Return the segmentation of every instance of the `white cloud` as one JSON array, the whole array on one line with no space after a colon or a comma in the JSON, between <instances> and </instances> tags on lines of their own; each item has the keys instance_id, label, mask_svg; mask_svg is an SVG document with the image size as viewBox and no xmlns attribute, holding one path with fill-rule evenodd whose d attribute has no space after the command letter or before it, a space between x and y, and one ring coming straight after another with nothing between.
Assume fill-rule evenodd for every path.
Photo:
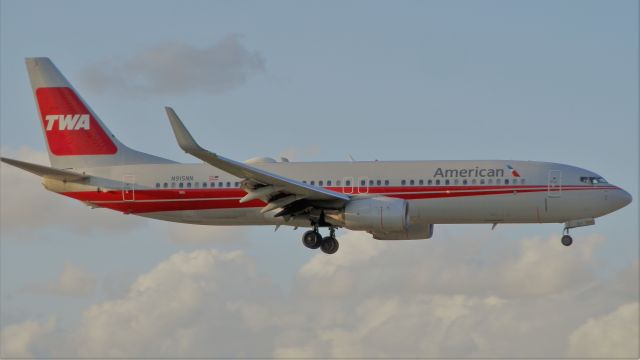
<instances>
[{"instance_id":1,"label":"white cloud","mask_svg":"<svg viewBox=\"0 0 640 360\"><path fill-rule=\"evenodd\" d=\"M239 252L223 253L207 250L200 250L189 253L182 252L174 255L146 274L138 278L124 298L95 305L84 312L82 323L75 335L71 347L80 356L132 357L175 356L256 356L268 350L266 339L270 336L264 324L272 322L274 314L268 311L268 304L274 304L272 286L268 280L257 273L246 256ZM251 347L246 346L247 336L256 340Z\"/></svg>"},{"instance_id":2,"label":"white cloud","mask_svg":"<svg viewBox=\"0 0 640 360\"><path fill-rule=\"evenodd\" d=\"M86 296L90 295L94 292L96 285L96 279L93 274L86 270L70 263L65 263L62 271L56 279L43 284L37 284L29 288L35 291L47 293L55 295L70 296Z\"/></svg>"},{"instance_id":3,"label":"white cloud","mask_svg":"<svg viewBox=\"0 0 640 360\"><path fill-rule=\"evenodd\" d=\"M340 252L330 257L319 253L302 267L289 293L284 294L257 268L252 259L242 253L205 250L177 253L137 279L125 295L91 306L83 313L81 322L65 332L57 328L58 341L45 352L59 356L122 357L186 356L197 357L498 357L562 357L569 349L580 348L585 356L595 353L605 357L617 339L626 345L639 331L623 320L638 313L626 305L635 301L638 293L628 289L628 283L638 280L637 273L628 269L612 277L601 279L592 276L597 263L594 254L604 240L596 236L584 239L570 248L563 247L556 239L532 239L490 242L481 239L453 238L446 241L410 241L388 242L372 240L367 234L348 233L343 236ZM605 348L585 347L580 344L619 324L627 332L625 336L612 334L615 339L604 338Z\"/></svg>"},{"instance_id":4,"label":"white cloud","mask_svg":"<svg viewBox=\"0 0 640 360\"><path fill-rule=\"evenodd\" d=\"M640 358L639 322L640 315L638 302L620 305L616 310L609 314L596 318L590 318L585 324L581 326L572 333L570 337L568 356L576 358L585 357L610 358Z\"/></svg>"},{"instance_id":5,"label":"white cloud","mask_svg":"<svg viewBox=\"0 0 640 360\"><path fill-rule=\"evenodd\" d=\"M333 277L339 269L349 268L361 265L365 263L370 259L381 254L387 247L387 242L366 239L367 236L356 232L349 232L340 238L341 243L349 245L341 248L339 256L325 256L321 254L315 256L301 268L300 273L302 277Z\"/></svg>"},{"instance_id":6,"label":"white cloud","mask_svg":"<svg viewBox=\"0 0 640 360\"><path fill-rule=\"evenodd\" d=\"M96 91L108 90L134 92L174 93L201 92L218 94L235 88L245 83L249 77L265 71L265 60L259 52L247 50L240 41L241 36L237 34L228 34L218 42L208 47L200 48L181 42L171 42L160 44L152 48L145 49L124 61L105 61L92 65L84 71L83 78L88 87Z\"/></svg>"},{"instance_id":7,"label":"white cloud","mask_svg":"<svg viewBox=\"0 0 640 360\"><path fill-rule=\"evenodd\" d=\"M341 237L340 257L314 256L300 271L294 294L299 324L305 324L295 332L282 337L273 354L313 350L318 357L510 357L517 355L531 357L561 357L565 352L568 335L589 316L605 311L634 296L633 292L621 293L608 283L599 282L593 275L598 264L593 253L604 240L598 236L587 237L571 248L562 247L557 238L532 238L519 241L510 240L499 242L468 238L455 238L442 242L435 240L399 242L381 242L372 240L366 235L352 233Z\"/></svg>"},{"instance_id":8,"label":"white cloud","mask_svg":"<svg viewBox=\"0 0 640 360\"><path fill-rule=\"evenodd\" d=\"M110 232L127 231L141 225L146 224L147 220L138 217L124 216L120 213L105 209L92 209L75 200L48 191L42 186L40 177L12 166L2 163L0 167L0 226L4 238L45 238L50 230L56 228L83 234L89 234L96 231L109 230ZM25 148L17 150L2 148L3 156L40 164L49 165L48 156L46 152Z\"/></svg>"},{"instance_id":9,"label":"white cloud","mask_svg":"<svg viewBox=\"0 0 640 360\"><path fill-rule=\"evenodd\" d=\"M438 240L416 241L378 241L363 233L350 232L341 237L340 255L335 257L317 254L302 268L300 275L308 282L324 277L335 279L354 277L363 280L354 286L368 287L383 281L404 289L431 289L441 293L481 295L496 295L506 297L540 295L555 293L578 284L585 284L592 280L592 271L597 264L593 258L593 251L603 240L599 235L581 239L580 246L569 248L561 247L557 238L553 237L546 239L535 237L516 242L512 240L501 242L469 238L455 238L443 242Z\"/></svg>"},{"instance_id":10,"label":"white cloud","mask_svg":"<svg viewBox=\"0 0 640 360\"><path fill-rule=\"evenodd\" d=\"M48 321L44 322L33 321L33 320L7 326L2 329L0 343L0 357L5 358L30 358L35 356L34 351L36 351L42 338L48 335L53 331L55 323L52 317Z\"/></svg>"}]
</instances>

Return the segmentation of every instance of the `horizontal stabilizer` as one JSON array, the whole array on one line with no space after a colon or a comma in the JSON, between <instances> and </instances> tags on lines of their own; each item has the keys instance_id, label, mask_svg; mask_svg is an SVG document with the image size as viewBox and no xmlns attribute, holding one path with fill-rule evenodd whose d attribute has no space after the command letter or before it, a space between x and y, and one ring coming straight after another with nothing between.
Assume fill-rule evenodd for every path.
<instances>
[{"instance_id":1,"label":"horizontal stabilizer","mask_svg":"<svg viewBox=\"0 0 640 360\"><path fill-rule=\"evenodd\" d=\"M24 170L40 176L42 177L55 179L63 181L67 181L71 182L83 180L89 178L89 175L82 174L71 171L59 169L37 164L1 157L0 160L1 161Z\"/></svg>"}]
</instances>

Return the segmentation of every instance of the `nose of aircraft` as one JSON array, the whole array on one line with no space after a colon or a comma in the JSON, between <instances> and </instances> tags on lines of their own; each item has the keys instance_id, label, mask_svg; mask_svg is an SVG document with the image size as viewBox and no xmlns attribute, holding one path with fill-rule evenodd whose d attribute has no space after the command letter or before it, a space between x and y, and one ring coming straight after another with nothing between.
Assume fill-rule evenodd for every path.
<instances>
[{"instance_id":1,"label":"nose of aircraft","mask_svg":"<svg viewBox=\"0 0 640 360\"><path fill-rule=\"evenodd\" d=\"M614 192L612 201L613 200L617 209L627 206L632 201L632 197L629 193L624 190L620 188L619 188Z\"/></svg>"}]
</instances>

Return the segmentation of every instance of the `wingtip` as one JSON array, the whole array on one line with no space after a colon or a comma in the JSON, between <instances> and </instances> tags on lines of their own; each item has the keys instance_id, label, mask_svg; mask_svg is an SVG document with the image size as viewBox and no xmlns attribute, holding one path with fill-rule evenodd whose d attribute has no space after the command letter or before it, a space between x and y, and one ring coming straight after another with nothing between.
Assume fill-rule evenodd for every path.
<instances>
[{"instance_id":1,"label":"wingtip","mask_svg":"<svg viewBox=\"0 0 640 360\"><path fill-rule=\"evenodd\" d=\"M5 163L10 164L14 161L16 161L16 160L9 158L0 156L0 162L4 162Z\"/></svg>"},{"instance_id":2,"label":"wingtip","mask_svg":"<svg viewBox=\"0 0 640 360\"><path fill-rule=\"evenodd\" d=\"M179 146L183 150L188 153L192 153L201 150L201 148L194 139L183 123L172 108L166 105L165 109L167 113L171 126Z\"/></svg>"}]
</instances>

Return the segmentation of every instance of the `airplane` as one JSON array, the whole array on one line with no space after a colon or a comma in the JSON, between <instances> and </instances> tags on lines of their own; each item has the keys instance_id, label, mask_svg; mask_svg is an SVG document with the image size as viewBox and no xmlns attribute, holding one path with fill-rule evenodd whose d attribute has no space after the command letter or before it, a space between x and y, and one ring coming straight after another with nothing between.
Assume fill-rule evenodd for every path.
<instances>
[{"instance_id":1,"label":"airplane","mask_svg":"<svg viewBox=\"0 0 640 360\"><path fill-rule=\"evenodd\" d=\"M184 164L129 148L117 139L56 67L48 57L26 58L26 64L51 164L47 166L1 157L2 161L42 177L42 183L47 190L78 200L93 208L104 208L148 218L181 223L211 225L285 225L310 229L301 236L303 245L332 255L340 248L334 232L339 228L368 232L374 239L385 240L430 239L434 232L434 224L487 224L526 223L564 223L562 245L572 245L569 229L595 224L595 219L624 207L632 201L631 195L594 172L568 165L548 162L499 160L443 161L369 161L293 162L262 157L239 162L209 151L199 145L171 107L165 108L179 148L203 162L195 164ZM330 235L322 237L319 228L328 228Z\"/></svg>"}]
</instances>

